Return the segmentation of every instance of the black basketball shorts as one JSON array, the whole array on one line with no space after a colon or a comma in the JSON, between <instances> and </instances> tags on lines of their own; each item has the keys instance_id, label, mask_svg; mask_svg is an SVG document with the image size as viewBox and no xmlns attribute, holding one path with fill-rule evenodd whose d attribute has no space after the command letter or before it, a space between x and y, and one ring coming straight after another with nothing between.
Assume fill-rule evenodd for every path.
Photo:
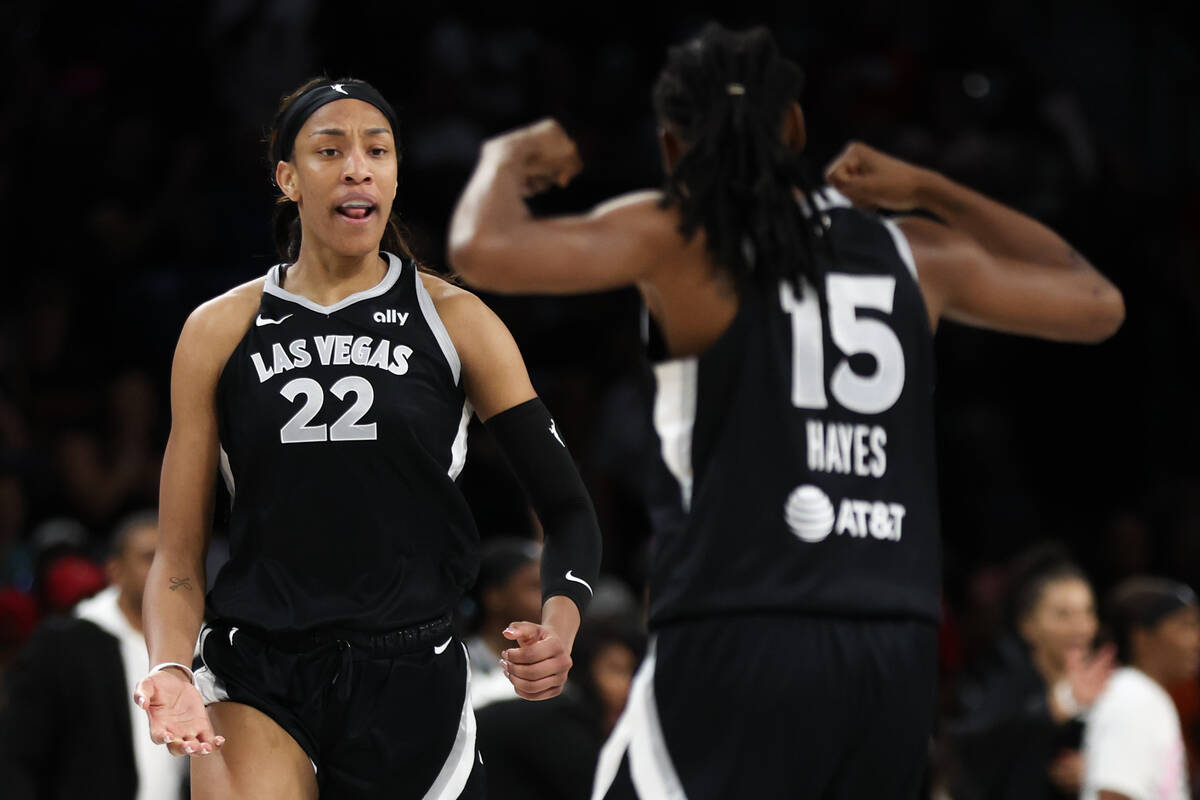
<instances>
[{"instance_id":1,"label":"black basketball shorts","mask_svg":"<svg viewBox=\"0 0 1200 800\"><path fill-rule=\"evenodd\" d=\"M704 800L720 798L854 800L916 797L924 773L936 709L936 627L917 621L855 620L777 615L747 615L671 624L658 631L634 680L627 706L600 755L593 799Z\"/></svg>"},{"instance_id":2,"label":"black basketball shorts","mask_svg":"<svg viewBox=\"0 0 1200 800\"><path fill-rule=\"evenodd\" d=\"M307 754L315 769L322 800L352 800L383 797L422 800L484 797L485 785L469 691L470 670L464 645L451 635L448 624L433 630L443 642L412 634L416 628L384 635L353 633L278 637L216 621L201 629L195 662L196 683L206 704L224 701L243 703L264 712L290 734Z\"/></svg>"}]
</instances>

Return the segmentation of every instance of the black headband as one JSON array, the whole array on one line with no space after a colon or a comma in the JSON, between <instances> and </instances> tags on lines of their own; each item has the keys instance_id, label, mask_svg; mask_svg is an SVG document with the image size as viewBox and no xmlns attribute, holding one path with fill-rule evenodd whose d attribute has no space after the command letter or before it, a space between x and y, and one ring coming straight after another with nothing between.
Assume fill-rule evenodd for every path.
<instances>
[{"instance_id":1,"label":"black headband","mask_svg":"<svg viewBox=\"0 0 1200 800\"><path fill-rule=\"evenodd\" d=\"M331 81L314 86L292 102L281 116L276 127L276 136L272 154L275 162L291 160L295 139L307 119L319 108L331 102L344 99L355 99L371 104L381 111L386 118L395 137L397 128L395 112L379 91L365 82L348 80L341 82Z\"/></svg>"},{"instance_id":2,"label":"black headband","mask_svg":"<svg viewBox=\"0 0 1200 800\"><path fill-rule=\"evenodd\" d=\"M1184 584L1171 581L1163 587L1161 591L1154 592L1141 609L1135 621L1138 627L1153 628L1168 615L1182 608L1197 605L1197 597L1190 587Z\"/></svg>"}]
</instances>

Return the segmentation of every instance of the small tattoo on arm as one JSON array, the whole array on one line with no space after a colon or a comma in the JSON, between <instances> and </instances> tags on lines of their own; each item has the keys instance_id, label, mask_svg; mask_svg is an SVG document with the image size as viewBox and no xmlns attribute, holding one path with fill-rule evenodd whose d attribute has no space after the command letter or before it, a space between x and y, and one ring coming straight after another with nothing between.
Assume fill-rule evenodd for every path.
<instances>
[{"instance_id":1,"label":"small tattoo on arm","mask_svg":"<svg viewBox=\"0 0 1200 800\"><path fill-rule=\"evenodd\" d=\"M172 591L182 588L189 590L192 590L191 579L190 577L185 577L181 578L177 577L170 577L169 579L171 584L169 588Z\"/></svg>"}]
</instances>

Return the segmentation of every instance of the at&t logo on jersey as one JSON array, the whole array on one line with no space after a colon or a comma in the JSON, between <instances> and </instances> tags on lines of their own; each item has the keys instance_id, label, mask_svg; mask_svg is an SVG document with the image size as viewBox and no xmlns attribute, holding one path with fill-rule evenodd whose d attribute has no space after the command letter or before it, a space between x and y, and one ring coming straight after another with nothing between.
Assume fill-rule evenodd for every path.
<instances>
[{"instance_id":1,"label":"at&t logo on jersey","mask_svg":"<svg viewBox=\"0 0 1200 800\"><path fill-rule=\"evenodd\" d=\"M784 516L789 529L802 541L812 543L821 542L832 533L859 538L871 538L883 541L900 541L906 509L901 504L843 498L835 515L833 503L823 490L813 485L802 485L793 490L785 503Z\"/></svg>"}]
</instances>

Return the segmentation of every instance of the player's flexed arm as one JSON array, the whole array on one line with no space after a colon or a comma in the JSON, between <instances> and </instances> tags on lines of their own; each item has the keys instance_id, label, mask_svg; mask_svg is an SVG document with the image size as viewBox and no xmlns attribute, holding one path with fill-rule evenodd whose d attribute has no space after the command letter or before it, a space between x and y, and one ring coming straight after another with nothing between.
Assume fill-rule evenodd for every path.
<instances>
[{"instance_id":1,"label":"player's flexed arm","mask_svg":"<svg viewBox=\"0 0 1200 800\"><path fill-rule=\"evenodd\" d=\"M181 333L174 359L171 390L172 426L163 462L160 492L160 541L148 576L143 602L143 615L150 665L174 664L147 674L134 688L135 700L149 715L151 738L157 743L165 743L174 755L204 755L223 745L223 737L215 736L200 693L191 682L190 664L204 612L206 579L204 567L219 449L216 410L216 386L223 364L248 325L262 287L260 280L203 305L190 316Z\"/></svg>"},{"instance_id":2,"label":"player's flexed arm","mask_svg":"<svg viewBox=\"0 0 1200 800\"><path fill-rule=\"evenodd\" d=\"M1113 335L1125 317L1122 294L1060 236L1029 217L954 182L935 172L910 165L860 143L853 143L827 168L827 181L859 205L902 212L920 208L932 212L946 224L915 217L898 221L912 248L922 289L933 322L942 315L968 324L1061 341L1096 342Z\"/></svg>"},{"instance_id":3,"label":"player's flexed arm","mask_svg":"<svg viewBox=\"0 0 1200 800\"><path fill-rule=\"evenodd\" d=\"M544 530L541 577L544 602L540 624L529 621L513 621L503 634L515 644L503 653L504 670L520 697L533 700L547 699L561 693L572 663L570 656L583 611L590 600L601 560L601 536L593 507L576 467L546 407L535 394L519 351L505 325L474 295L431 277L425 281L462 361L464 387L472 405L502 449L529 496Z\"/></svg>"}]
</instances>

